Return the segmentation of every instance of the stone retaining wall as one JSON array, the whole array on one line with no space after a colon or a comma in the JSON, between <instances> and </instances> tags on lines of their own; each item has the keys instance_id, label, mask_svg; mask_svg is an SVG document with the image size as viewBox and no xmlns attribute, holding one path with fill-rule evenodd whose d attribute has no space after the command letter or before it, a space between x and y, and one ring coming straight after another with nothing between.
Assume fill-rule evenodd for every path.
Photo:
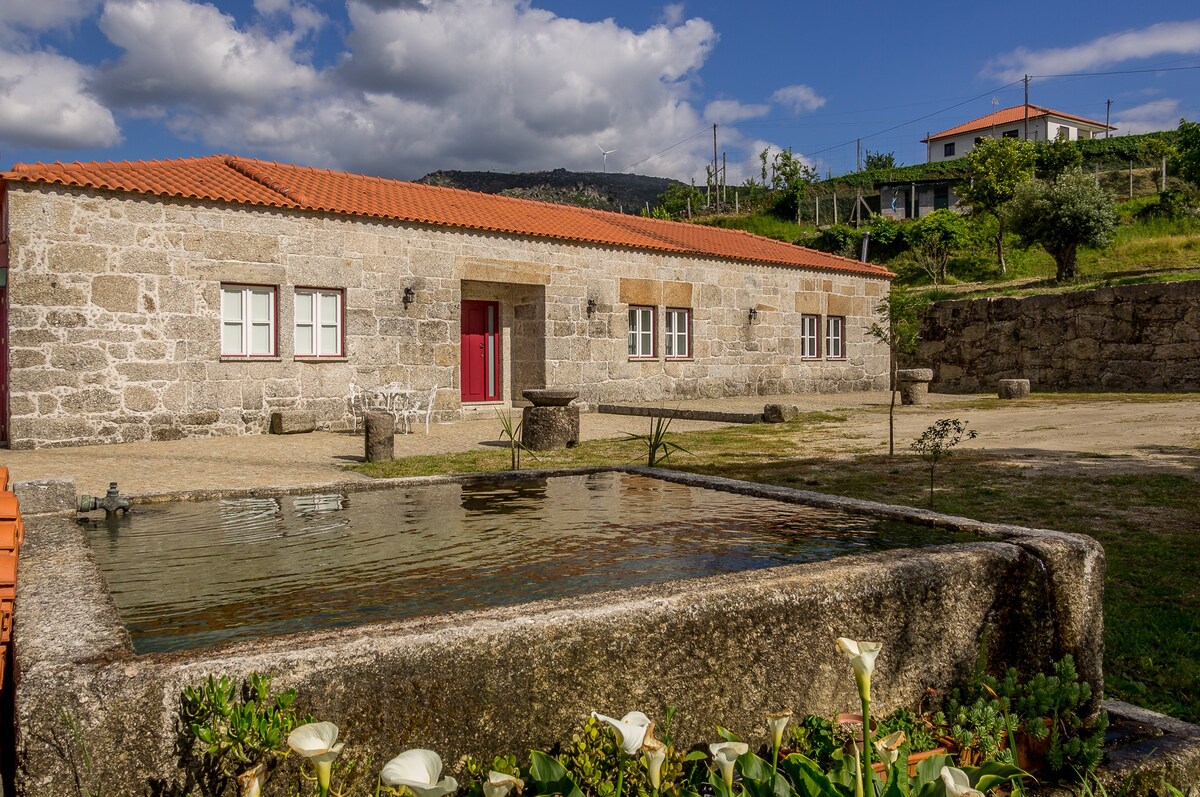
<instances>
[{"instance_id":1,"label":"stone retaining wall","mask_svg":"<svg viewBox=\"0 0 1200 797\"><path fill-rule=\"evenodd\" d=\"M905 362L934 369L933 390L951 393L970 393L995 390L1001 378L1027 378L1035 390L1200 391L1200 281L1122 286L1024 298L997 298L937 302L924 321L918 353Z\"/></svg>"},{"instance_id":2,"label":"stone retaining wall","mask_svg":"<svg viewBox=\"0 0 1200 797\"><path fill-rule=\"evenodd\" d=\"M632 472L796 503L959 529L985 541L857 556L480 611L291 635L215 648L136 656L79 524L47 515L30 524L15 618L17 793L26 797L58 796L74 789L82 740L93 764L89 776L114 794L185 794L175 741L179 691L211 674L238 676L271 671L280 687L296 686L305 710L339 725L349 750L382 763L408 747L434 748L450 764L466 753L482 757L546 746L568 736L593 709L618 716L637 708L659 718L664 705L679 707L678 741L685 746L707 741L717 721L755 739L765 736L764 713L782 708L828 715L858 706L851 669L832 641L842 635L884 643L873 682L876 712L918 704L928 686L961 683L970 677L986 631L991 670L1013 665L1029 673L1070 652L1087 680L1102 686L1104 553L1096 542L1084 536L988 524L912 509L674 472L627 467ZM65 711L80 724L78 738L62 722ZM518 478L541 478L554 473L525 472Z\"/></svg>"},{"instance_id":3,"label":"stone retaining wall","mask_svg":"<svg viewBox=\"0 0 1200 797\"><path fill-rule=\"evenodd\" d=\"M460 303L463 298L499 301L504 335L502 373L505 402L531 386L579 388L585 401L661 401L730 395L857 390L885 387L888 352L867 334L887 279L648 252L405 223L50 186L13 184L9 186L10 442L14 448L265 432L271 411L298 409L314 412L323 428L349 428L349 382L368 387L398 382L420 391L438 385L437 415L446 420L460 415ZM252 360L221 357L220 287L223 282L277 286L277 356ZM294 290L298 287L344 290L346 357L324 361L296 358L293 345ZM847 320L847 358L800 361L798 335L800 313L843 315ZM636 362L626 356L627 308L631 303L657 306L660 356ZM693 356L685 361L663 359L661 325L665 306L692 309Z\"/></svg>"}]
</instances>

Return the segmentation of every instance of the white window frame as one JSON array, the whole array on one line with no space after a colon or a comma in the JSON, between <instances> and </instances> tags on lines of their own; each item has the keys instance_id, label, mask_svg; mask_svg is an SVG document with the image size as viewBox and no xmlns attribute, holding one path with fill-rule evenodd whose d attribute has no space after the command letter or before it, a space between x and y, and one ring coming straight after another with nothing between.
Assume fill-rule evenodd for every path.
<instances>
[{"instance_id":1,"label":"white window frame","mask_svg":"<svg viewBox=\"0 0 1200 797\"><path fill-rule=\"evenodd\" d=\"M801 359L811 360L819 359L821 354L820 341L821 316L816 314L802 314L800 327Z\"/></svg>"},{"instance_id":2,"label":"white window frame","mask_svg":"<svg viewBox=\"0 0 1200 797\"><path fill-rule=\"evenodd\" d=\"M278 347L277 324L278 311L277 300L278 286L234 284L224 284L220 285L221 297L220 307L221 321L221 356L237 358L271 358L277 356ZM267 318L254 318L252 314L254 295L266 295L268 299ZM253 351L254 330L266 327L269 349L265 351ZM226 344L235 340L237 344L236 350ZM238 315L232 314L235 309Z\"/></svg>"},{"instance_id":3,"label":"white window frame","mask_svg":"<svg viewBox=\"0 0 1200 797\"><path fill-rule=\"evenodd\" d=\"M955 156L956 142L946 142L943 146L944 152L943 157L951 157Z\"/></svg>"},{"instance_id":4,"label":"white window frame","mask_svg":"<svg viewBox=\"0 0 1200 797\"><path fill-rule=\"evenodd\" d=\"M645 359L653 359L657 357L655 327L656 307L646 306L630 305L628 316L629 327L628 336L628 355L630 360Z\"/></svg>"},{"instance_id":5,"label":"white window frame","mask_svg":"<svg viewBox=\"0 0 1200 797\"><path fill-rule=\"evenodd\" d=\"M295 291L294 324L294 356L298 358L339 358L344 356L344 292L340 289L299 288ZM333 328L335 335L335 350L326 352L321 331ZM334 297L335 305L331 318L321 312L324 297ZM302 351L301 330L306 331L311 350ZM307 303L308 315L306 321L302 322L301 315L302 303Z\"/></svg>"},{"instance_id":6,"label":"white window frame","mask_svg":"<svg viewBox=\"0 0 1200 797\"><path fill-rule=\"evenodd\" d=\"M846 355L845 348L845 316L826 316L826 359L845 359Z\"/></svg>"},{"instance_id":7,"label":"white window frame","mask_svg":"<svg viewBox=\"0 0 1200 797\"><path fill-rule=\"evenodd\" d=\"M666 308L664 319L664 354L666 359L681 360L691 359L692 355L691 344L691 310L687 308Z\"/></svg>"}]
</instances>

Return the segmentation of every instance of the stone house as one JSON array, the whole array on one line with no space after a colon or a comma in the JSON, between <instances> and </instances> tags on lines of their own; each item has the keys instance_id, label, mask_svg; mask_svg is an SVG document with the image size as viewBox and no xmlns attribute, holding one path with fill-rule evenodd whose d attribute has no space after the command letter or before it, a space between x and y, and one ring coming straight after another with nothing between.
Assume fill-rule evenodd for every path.
<instances>
[{"instance_id":1,"label":"stone house","mask_svg":"<svg viewBox=\"0 0 1200 797\"><path fill-rule=\"evenodd\" d=\"M0 175L0 257L2 324L0 434L14 448L263 432L274 409L313 411L325 428L349 428L349 387L398 383L423 392L437 386L436 415L443 420L513 404L528 387L573 387L589 402L661 402L696 397L885 388L889 352L867 333L892 275L882 268L739 232L226 156L167 161L19 165Z\"/></svg>"}]
</instances>

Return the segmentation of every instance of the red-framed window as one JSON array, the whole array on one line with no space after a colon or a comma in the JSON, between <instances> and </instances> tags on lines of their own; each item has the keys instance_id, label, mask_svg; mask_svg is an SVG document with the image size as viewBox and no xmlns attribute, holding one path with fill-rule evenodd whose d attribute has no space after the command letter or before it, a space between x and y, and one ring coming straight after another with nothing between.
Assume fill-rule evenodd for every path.
<instances>
[{"instance_id":1,"label":"red-framed window","mask_svg":"<svg viewBox=\"0 0 1200 797\"><path fill-rule=\"evenodd\" d=\"M845 359L845 318L840 316L828 316L826 323L826 359Z\"/></svg>"},{"instance_id":2,"label":"red-framed window","mask_svg":"<svg viewBox=\"0 0 1200 797\"><path fill-rule=\"evenodd\" d=\"M811 314L801 314L800 335L801 359L816 359L820 357L820 316Z\"/></svg>"},{"instance_id":3,"label":"red-framed window","mask_svg":"<svg viewBox=\"0 0 1200 797\"><path fill-rule=\"evenodd\" d=\"M299 358L316 358L343 357L345 352L345 312L344 291L340 289L316 288L297 288L295 292L294 315L294 357Z\"/></svg>"},{"instance_id":4,"label":"red-framed window","mask_svg":"<svg viewBox=\"0 0 1200 797\"><path fill-rule=\"evenodd\" d=\"M221 355L225 357L273 357L277 355L278 317L277 286L222 283L221 288Z\"/></svg>"},{"instance_id":5,"label":"red-framed window","mask_svg":"<svg viewBox=\"0 0 1200 797\"><path fill-rule=\"evenodd\" d=\"M690 308L666 308L664 319L664 354L667 359L690 359L692 355L692 321Z\"/></svg>"},{"instance_id":6,"label":"red-framed window","mask_svg":"<svg viewBox=\"0 0 1200 797\"><path fill-rule=\"evenodd\" d=\"M630 306L628 314L629 323L628 332L628 355L630 359L651 359L657 357L655 329L655 307L643 306Z\"/></svg>"}]
</instances>

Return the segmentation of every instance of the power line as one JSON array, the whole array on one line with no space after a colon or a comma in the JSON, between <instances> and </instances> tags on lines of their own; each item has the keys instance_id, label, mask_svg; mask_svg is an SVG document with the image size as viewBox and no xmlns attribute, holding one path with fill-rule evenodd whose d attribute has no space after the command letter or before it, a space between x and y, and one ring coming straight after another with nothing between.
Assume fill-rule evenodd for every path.
<instances>
[{"instance_id":1,"label":"power line","mask_svg":"<svg viewBox=\"0 0 1200 797\"><path fill-rule=\"evenodd\" d=\"M1196 70L1200 70L1200 65L1192 65L1194 66L1152 68L1148 69L1069 73L1038 75L1030 74L1029 78L1083 77L1115 75L1138 74L1179 71Z\"/></svg>"},{"instance_id":2,"label":"power line","mask_svg":"<svg viewBox=\"0 0 1200 797\"><path fill-rule=\"evenodd\" d=\"M622 171L631 169L647 161L657 157L679 146L697 138L702 135L706 135L712 128L707 126L705 128L690 136L669 146L662 150L647 157L623 167Z\"/></svg>"}]
</instances>

